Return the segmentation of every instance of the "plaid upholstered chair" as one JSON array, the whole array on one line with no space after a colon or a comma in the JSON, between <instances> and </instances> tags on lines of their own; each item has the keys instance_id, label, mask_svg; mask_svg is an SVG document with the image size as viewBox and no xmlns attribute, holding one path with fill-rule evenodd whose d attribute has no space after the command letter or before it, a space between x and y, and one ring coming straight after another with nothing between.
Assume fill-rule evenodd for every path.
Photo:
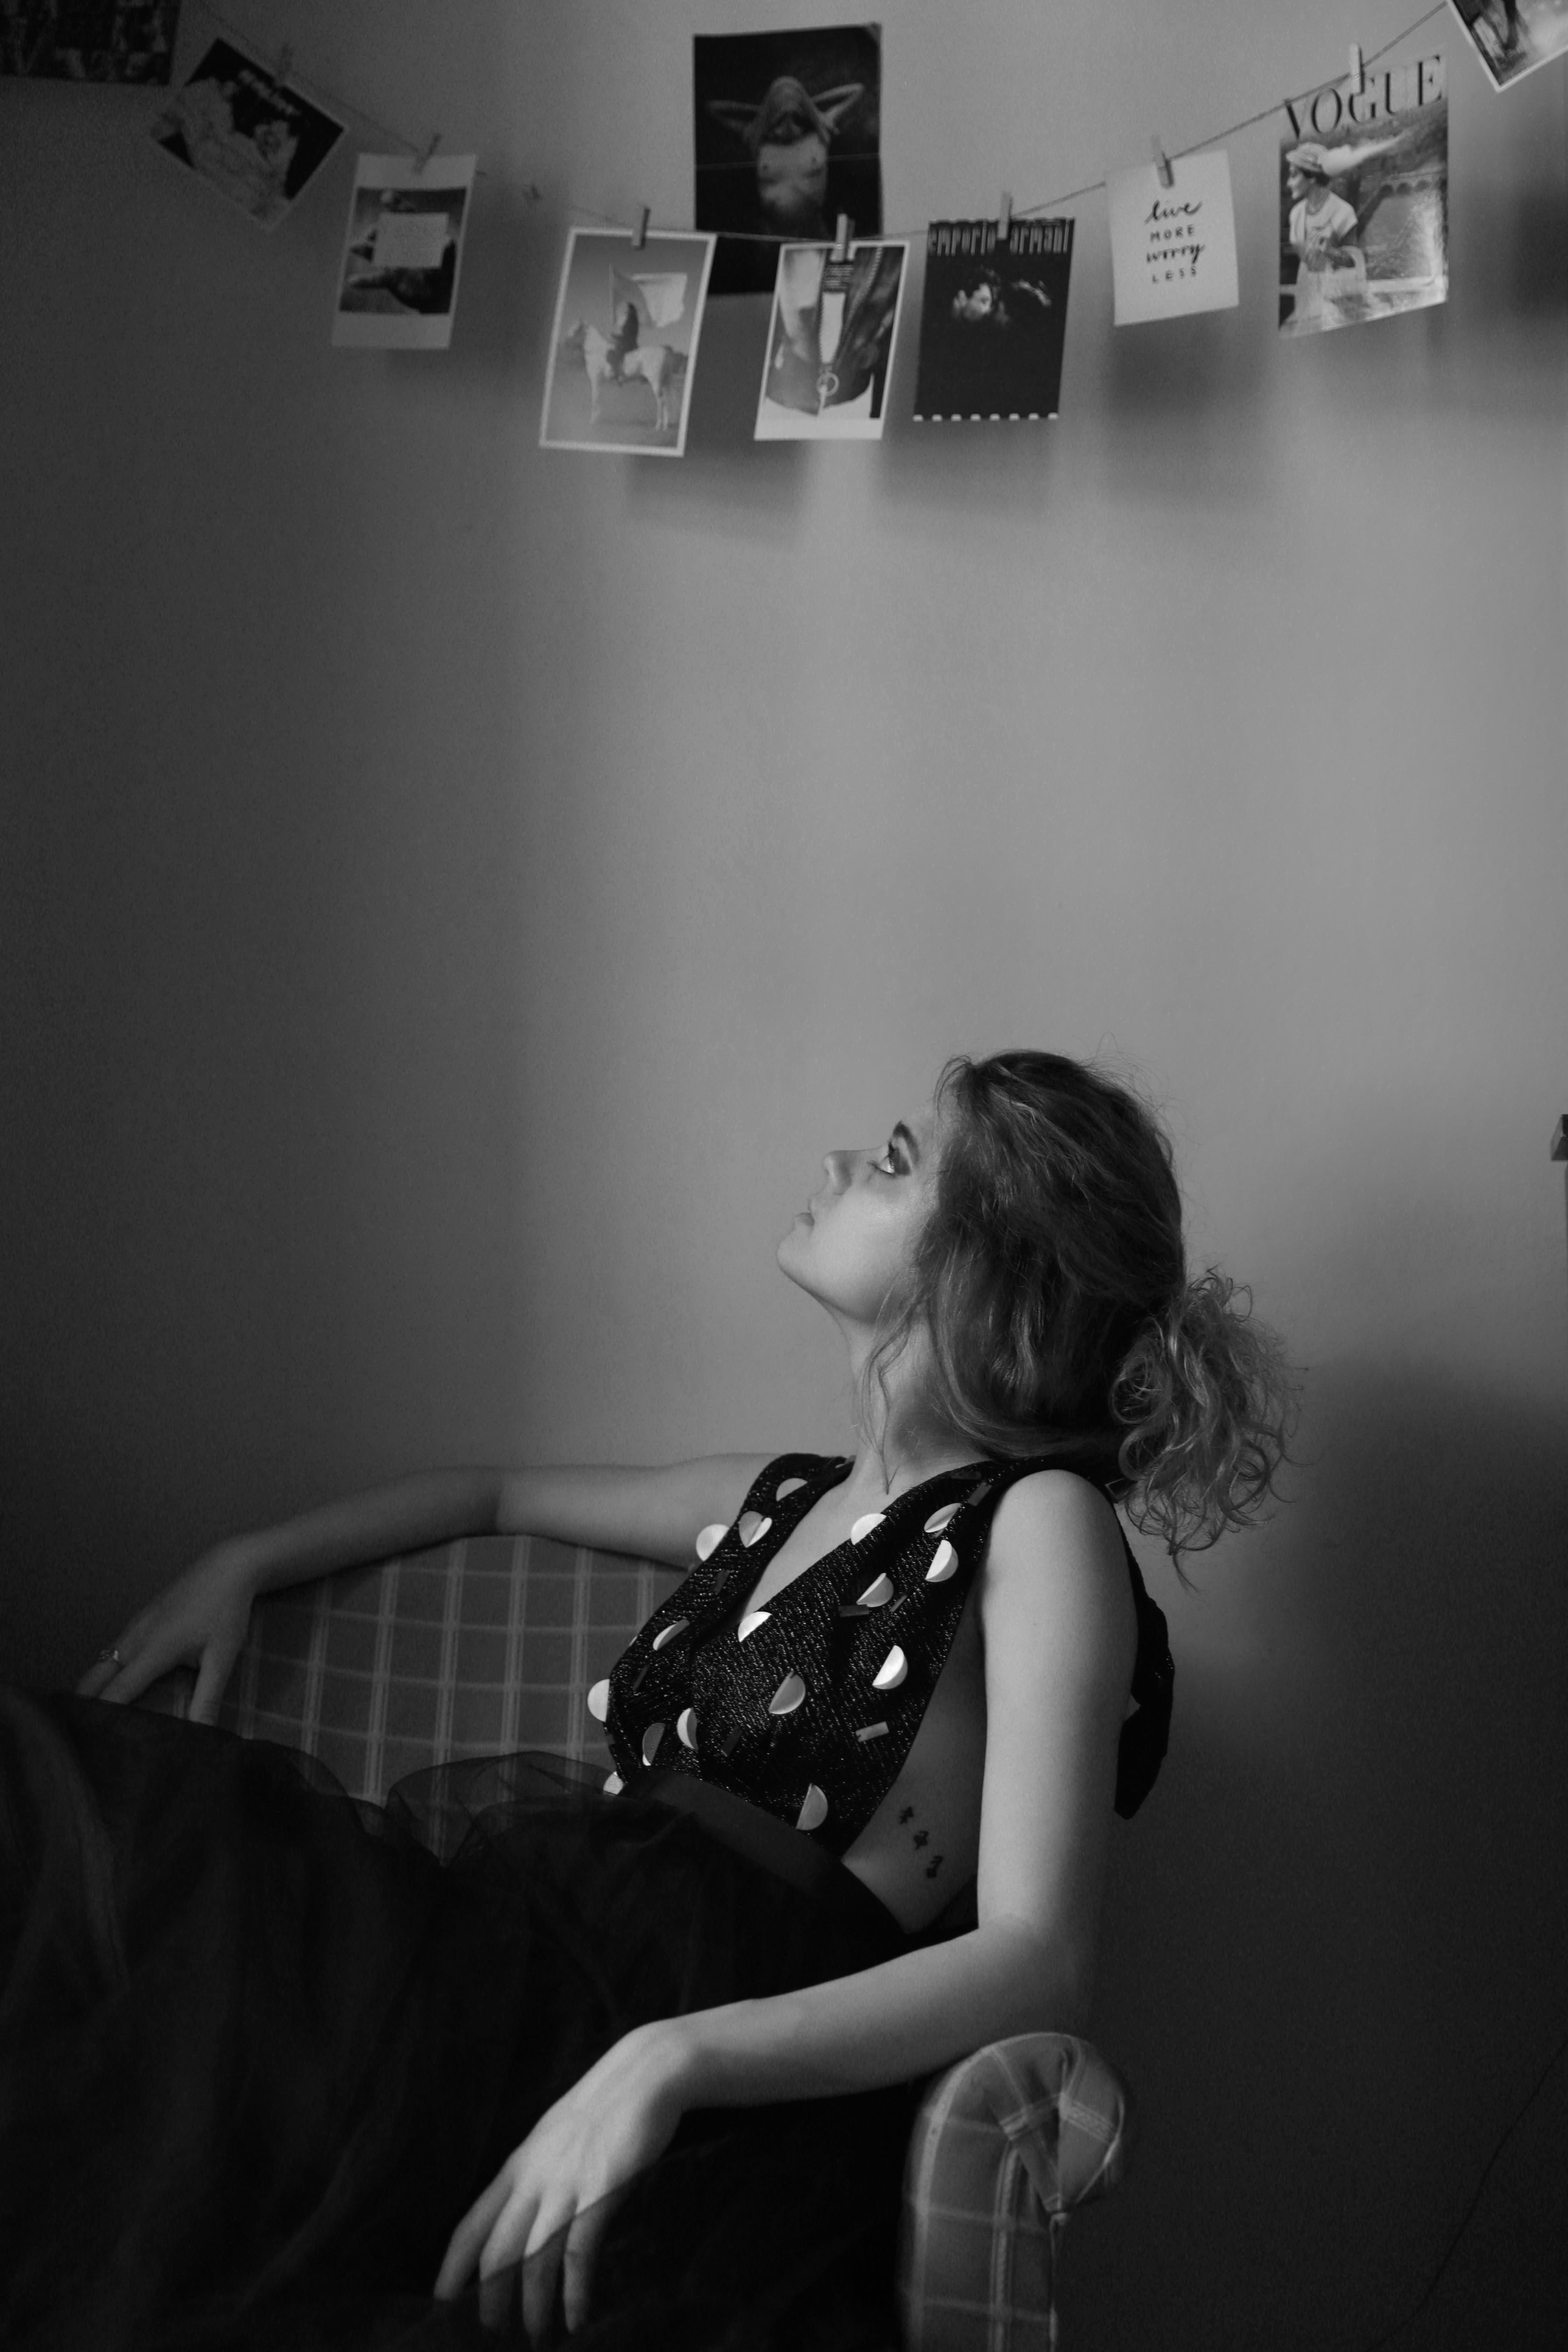
<instances>
[{"instance_id":1,"label":"plaid upholstered chair","mask_svg":"<svg viewBox=\"0 0 1568 2352\"><path fill-rule=\"evenodd\" d=\"M454 1759L534 1748L610 1768L610 1758L584 1701L680 1571L523 1537L465 1541L262 1597L218 1719L241 1736L268 1738L316 1755L353 1795L378 1801L403 1773ZM993 2043L931 2081L906 2161L899 2287L907 2352L1047 2352L1058 2341L1054 2288L1068 2212L1116 2186L1126 2158L1127 2095L1113 2072L1089 2044L1073 2037L1040 2032ZM190 1674L169 1675L142 1702L183 1715L195 1680Z\"/></svg>"}]
</instances>

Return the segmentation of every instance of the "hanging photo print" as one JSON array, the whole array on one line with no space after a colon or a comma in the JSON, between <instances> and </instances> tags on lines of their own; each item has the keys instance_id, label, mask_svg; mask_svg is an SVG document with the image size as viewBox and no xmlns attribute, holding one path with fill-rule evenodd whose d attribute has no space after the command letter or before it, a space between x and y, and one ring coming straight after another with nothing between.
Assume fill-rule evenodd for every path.
<instances>
[{"instance_id":1,"label":"hanging photo print","mask_svg":"<svg viewBox=\"0 0 1568 2352\"><path fill-rule=\"evenodd\" d=\"M163 150L268 228L284 216L340 139L344 127L263 65L227 41L220 38L210 45L181 90L153 124L153 136Z\"/></svg>"},{"instance_id":2,"label":"hanging photo print","mask_svg":"<svg viewBox=\"0 0 1568 2352\"><path fill-rule=\"evenodd\" d=\"M847 215L861 237L879 236L882 224L879 149L881 67L879 26L866 25L790 32L694 37L695 219L698 229L721 233L710 289L715 294L773 290L780 241L832 238L838 215Z\"/></svg>"},{"instance_id":3,"label":"hanging photo print","mask_svg":"<svg viewBox=\"0 0 1568 2352\"><path fill-rule=\"evenodd\" d=\"M1173 184L1166 188L1153 164L1110 175L1107 183L1114 284L1114 321L1120 326L1237 306L1238 289L1234 211L1227 154L1222 148L1179 158L1167 164Z\"/></svg>"},{"instance_id":4,"label":"hanging photo print","mask_svg":"<svg viewBox=\"0 0 1568 2352\"><path fill-rule=\"evenodd\" d=\"M1367 75L1364 91L1352 95L1347 83L1326 87L1309 99L1285 103L1289 127L1280 153L1280 331L1290 335L1320 332L1445 302L1447 296L1447 116L1444 59L1433 56Z\"/></svg>"},{"instance_id":5,"label":"hanging photo print","mask_svg":"<svg viewBox=\"0 0 1568 2352\"><path fill-rule=\"evenodd\" d=\"M754 438L879 439L883 432L887 390L906 269L908 245L898 241L854 243L843 261L835 258L831 246L784 245L779 252L771 327Z\"/></svg>"},{"instance_id":6,"label":"hanging photo print","mask_svg":"<svg viewBox=\"0 0 1568 2352\"><path fill-rule=\"evenodd\" d=\"M0 75L122 83L167 84L170 75L180 0L77 0L77 5L62 7L58 0L0 0Z\"/></svg>"},{"instance_id":7,"label":"hanging photo print","mask_svg":"<svg viewBox=\"0 0 1568 2352\"><path fill-rule=\"evenodd\" d=\"M653 231L639 248L630 231L571 230L556 303L541 433L541 446L678 457L684 451L690 383L713 254L711 236Z\"/></svg>"},{"instance_id":8,"label":"hanging photo print","mask_svg":"<svg viewBox=\"0 0 1568 2352\"><path fill-rule=\"evenodd\" d=\"M362 348L447 349L450 342L466 222L476 163L473 156L414 159L362 154L358 159L332 334L334 346Z\"/></svg>"},{"instance_id":9,"label":"hanging photo print","mask_svg":"<svg viewBox=\"0 0 1568 2352\"><path fill-rule=\"evenodd\" d=\"M1506 88L1568 50L1568 0L1450 0L1450 5L1497 89Z\"/></svg>"},{"instance_id":10,"label":"hanging photo print","mask_svg":"<svg viewBox=\"0 0 1568 2352\"><path fill-rule=\"evenodd\" d=\"M1074 226L1068 216L1014 221L1004 244L993 220L935 222L929 226L914 415L921 421L1021 421L1052 417L1058 414Z\"/></svg>"}]
</instances>

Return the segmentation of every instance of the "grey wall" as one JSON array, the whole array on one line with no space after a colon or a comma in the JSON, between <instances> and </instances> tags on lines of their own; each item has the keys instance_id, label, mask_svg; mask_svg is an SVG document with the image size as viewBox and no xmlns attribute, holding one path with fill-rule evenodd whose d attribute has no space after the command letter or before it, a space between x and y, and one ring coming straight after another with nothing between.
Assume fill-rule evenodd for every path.
<instances>
[{"instance_id":1,"label":"grey wall","mask_svg":"<svg viewBox=\"0 0 1568 2352\"><path fill-rule=\"evenodd\" d=\"M563 205L689 219L689 35L823 16L817 6L339 0L252 5L244 17L376 115L484 157L456 347L447 358L332 352L326 339L351 168L347 153L270 236L183 178L145 140L145 94L0 88L0 621L5 772L0 869L5 1641L15 1675L69 1678L144 1593L216 1533L417 1463L841 1444L846 1427L833 1335L773 1271L773 1245L830 1144L880 1136L952 1050L1027 1042L1121 1056L1169 1108L1200 1253L1247 1278L1310 1371L1295 1499L1269 1528L1199 1562L1191 1597L1152 1559L1179 1660L1176 1740L1156 1797L1117 1841L1095 2033L1141 2094L1144 2141L1126 2193L1074 2226L1067 2341L1123 2351L1369 2345L1419 2294L1492 2146L1563 2030L1563 1195L1545 1142L1564 1098L1564 176L1561 68L1498 99L1439 21L1452 86L1454 296L1449 307L1297 345L1273 332L1275 128L1232 142L1244 297L1238 312L1114 333L1101 199L1081 204L1061 418L1053 427L934 432L909 422L910 331L880 448L751 446L762 306L710 314L683 464L541 455L534 443ZM1067 188L1300 89L1402 20L1266 1L886 4L886 198L895 227ZM1550 2095L1518 2138L1434 2307L1402 2345L1457 2342L1542 2285L1534 2199L1560 2198L1562 2117Z\"/></svg>"}]
</instances>

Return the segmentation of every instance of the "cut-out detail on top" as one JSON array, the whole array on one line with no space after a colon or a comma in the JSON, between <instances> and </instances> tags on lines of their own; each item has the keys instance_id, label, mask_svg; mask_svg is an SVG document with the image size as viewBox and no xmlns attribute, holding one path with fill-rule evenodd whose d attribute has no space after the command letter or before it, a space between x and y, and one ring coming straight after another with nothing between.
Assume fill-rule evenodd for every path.
<instances>
[{"instance_id":1,"label":"cut-out detail on top","mask_svg":"<svg viewBox=\"0 0 1568 2352\"><path fill-rule=\"evenodd\" d=\"M703 1527L696 1539L695 1550L699 1561L706 1561L729 1532L728 1523L715 1522Z\"/></svg>"}]
</instances>

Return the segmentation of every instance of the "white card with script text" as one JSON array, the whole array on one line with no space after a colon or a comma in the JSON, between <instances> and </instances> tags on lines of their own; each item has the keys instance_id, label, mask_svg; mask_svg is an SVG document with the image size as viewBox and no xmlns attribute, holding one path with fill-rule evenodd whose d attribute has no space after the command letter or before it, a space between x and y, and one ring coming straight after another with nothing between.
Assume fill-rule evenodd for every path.
<instances>
[{"instance_id":1,"label":"white card with script text","mask_svg":"<svg viewBox=\"0 0 1568 2352\"><path fill-rule=\"evenodd\" d=\"M1235 222L1227 154L1212 149L1171 163L1172 186L1165 188L1153 163L1110 175L1107 182L1114 280L1114 319L1117 326L1237 306L1238 295Z\"/></svg>"}]
</instances>

